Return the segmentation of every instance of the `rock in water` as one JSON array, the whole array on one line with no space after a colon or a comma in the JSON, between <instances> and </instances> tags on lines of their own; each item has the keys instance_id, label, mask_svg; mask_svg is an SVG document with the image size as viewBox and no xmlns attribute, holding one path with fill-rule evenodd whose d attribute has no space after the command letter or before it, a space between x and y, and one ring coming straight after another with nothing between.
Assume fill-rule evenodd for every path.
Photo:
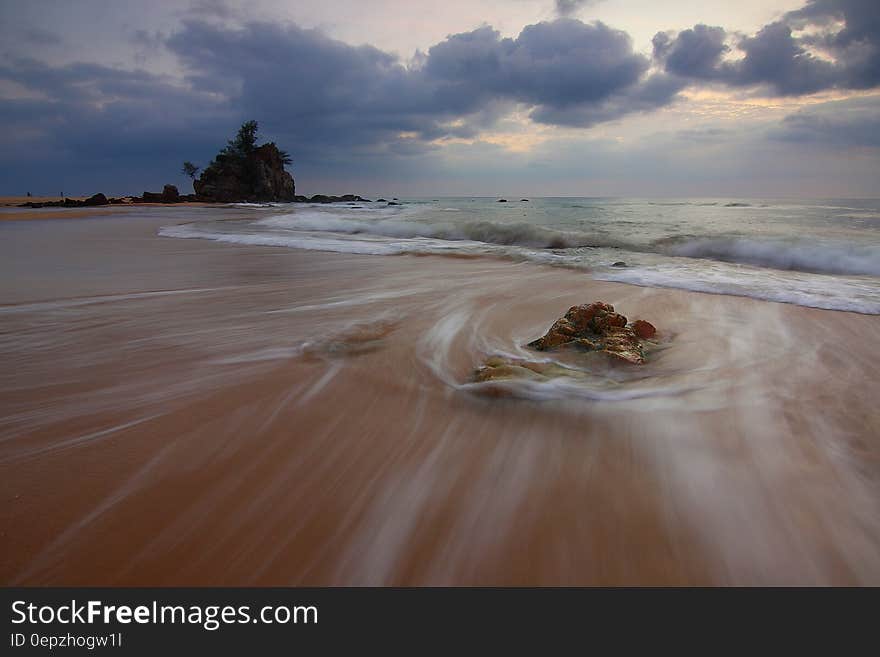
<instances>
[{"instance_id":1,"label":"rock in water","mask_svg":"<svg viewBox=\"0 0 880 657\"><path fill-rule=\"evenodd\" d=\"M565 315L554 323L544 336L528 344L532 348L541 351L553 350L562 347L570 347L592 351L599 351L631 363L640 364L644 362L644 352L640 339L653 337L656 330L650 323L640 320L629 326L626 317L615 312L613 305L602 302L595 302L591 304L571 307Z\"/></svg>"},{"instance_id":2,"label":"rock in water","mask_svg":"<svg viewBox=\"0 0 880 657\"><path fill-rule=\"evenodd\" d=\"M204 200L222 202L253 201L264 202L268 201L291 202L295 200L295 183L291 175L285 171L282 154L274 143L267 143L252 150L245 155L222 153L205 169L200 178L193 183L197 195Z\"/></svg>"}]
</instances>

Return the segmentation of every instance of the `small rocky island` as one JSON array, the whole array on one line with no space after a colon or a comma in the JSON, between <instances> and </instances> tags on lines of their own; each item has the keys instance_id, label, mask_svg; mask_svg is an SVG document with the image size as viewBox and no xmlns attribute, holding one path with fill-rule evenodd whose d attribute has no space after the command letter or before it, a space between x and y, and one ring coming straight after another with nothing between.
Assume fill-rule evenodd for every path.
<instances>
[{"instance_id":1,"label":"small rocky island","mask_svg":"<svg viewBox=\"0 0 880 657\"><path fill-rule=\"evenodd\" d=\"M271 142L256 146L258 125L256 121L248 121L243 124L235 138L220 152L196 180L194 174L198 169L193 170L193 184L197 199L214 202L292 202L296 200L294 179L285 169L285 165L291 163L290 156ZM189 162L183 165L186 172Z\"/></svg>"}]
</instances>

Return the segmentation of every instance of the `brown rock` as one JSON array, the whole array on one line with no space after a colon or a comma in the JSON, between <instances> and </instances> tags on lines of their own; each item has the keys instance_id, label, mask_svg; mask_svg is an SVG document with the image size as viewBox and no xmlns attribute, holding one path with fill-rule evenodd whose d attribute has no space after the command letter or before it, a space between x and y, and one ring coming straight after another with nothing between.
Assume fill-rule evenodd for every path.
<instances>
[{"instance_id":1,"label":"brown rock","mask_svg":"<svg viewBox=\"0 0 880 657\"><path fill-rule=\"evenodd\" d=\"M654 337L656 333L656 328L649 322L640 319L635 321L632 325L632 328L637 337L644 339L650 339Z\"/></svg>"},{"instance_id":2,"label":"brown rock","mask_svg":"<svg viewBox=\"0 0 880 657\"><path fill-rule=\"evenodd\" d=\"M590 304L570 307L564 317L557 320L546 334L537 340L531 342L528 346L541 351L556 349L562 347L572 347L589 351L599 351L631 363L640 364L644 362L644 353L640 339L654 336L655 330L650 323L640 320L631 326L627 326L627 318L614 311L614 307L604 302L595 302Z\"/></svg>"}]
</instances>

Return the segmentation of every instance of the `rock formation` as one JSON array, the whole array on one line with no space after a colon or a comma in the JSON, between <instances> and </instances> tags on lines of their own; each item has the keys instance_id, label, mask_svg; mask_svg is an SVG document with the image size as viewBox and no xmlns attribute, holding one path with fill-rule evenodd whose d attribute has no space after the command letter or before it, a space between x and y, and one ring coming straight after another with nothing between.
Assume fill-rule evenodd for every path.
<instances>
[{"instance_id":1,"label":"rock formation","mask_svg":"<svg viewBox=\"0 0 880 657\"><path fill-rule=\"evenodd\" d=\"M241 201L258 202L274 201L279 202L293 202L296 196L294 178L284 170L283 154L274 143L268 143L244 152L233 152L228 150L217 155L215 159L204 171L198 180L194 180L193 184L197 197L201 200L221 202L237 202Z\"/></svg>"},{"instance_id":2,"label":"rock formation","mask_svg":"<svg viewBox=\"0 0 880 657\"><path fill-rule=\"evenodd\" d=\"M183 201L176 186L168 184L164 185L162 193L155 193L145 191L138 201L146 203L177 203Z\"/></svg>"},{"instance_id":3,"label":"rock formation","mask_svg":"<svg viewBox=\"0 0 880 657\"><path fill-rule=\"evenodd\" d=\"M569 349L603 353L628 363L641 364L646 360L642 340L649 340L656 335L656 328L647 321L637 320L630 324L625 316L615 312L614 307L604 302L595 302L591 304L571 307L565 315L554 323L545 335L526 346L539 351ZM532 361L501 356L492 356L474 371L472 381L484 382L513 379L524 379L542 381L560 377L582 379L587 376L586 372L576 367L569 367L560 362Z\"/></svg>"},{"instance_id":4,"label":"rock formation","mask_svg":"<svg viewBox=\"0 0 880 657\"><path fill-rule=\"evenodd\" d=\"M574 306L569 309L565 316L556 321L546 334L528 345L536 350L545 351L563 347L572 347L589 351L599 351L631 363L640 364L644 362L644 353L640 339L653 337L655 330L651 324L639 319L635 324L629 325L626 317L614 311L614 306L603 302L595 302L587 305Z\"/></svg>"}]
</instances>

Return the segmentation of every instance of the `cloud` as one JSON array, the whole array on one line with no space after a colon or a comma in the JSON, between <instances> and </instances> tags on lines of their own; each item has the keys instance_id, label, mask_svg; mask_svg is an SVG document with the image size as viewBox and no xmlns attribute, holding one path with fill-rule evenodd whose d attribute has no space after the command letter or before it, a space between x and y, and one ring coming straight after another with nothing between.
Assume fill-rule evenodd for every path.
<instances>
[{"instance_id":1,"label":"cloud","mask_svg":"<svg viewBox=\"0 0 880 657\"><path fill-rule=\"evenodd\" d=\"M555 7L558 15L564 17L570 17L582 8L594 4L601 0L555 0Z\"/></svg>"},{"instance_id":2,"label":"cloud","mask_svg":"<svg viewBox=\"0 0 880 657\"><path fill-rule=\"evenodd\" d=\"M742 36L732 45L735 37L722 28L699 24L676 34L658 33L654 38L654 56L666 72L697 82L713 82L735 87L757 87L772 95L799 96L833 88L846 89L872 88L880 84L880 23L875 0L812 0L802 8L786 14L783 19L766 25L752 36Z\"/></svg>"},{"instance_id":3,"label":"cloud","mask_svg":"<svg viewBox=\"0 0 880 657\"><path fill-rule=\"evenodd\" d=\"M560 19L525 27L516 39L501 38L498 32L486 27L467 33L454 35L429 50L424 72L429 80L448 85L471 98L490 97L494 99L515 101L533 107L531 118L542 123L584 126L618 118L628 113L669 103L682 85L665 78L646 77L650 60L632 50L631 37L600 22L586 24L574 19Z\"/></svg>"},{"instance_id":4,"label":"cloud","mask_svg":"<svg viewBox=\"0 0 880 657\"><path fill-rule=\"evenodd\" d=\"M874 96L825 103L809 107L788 116L783 120L782 125L771 132L770 136L775 139L793 144L819 146L825 149L842 150L852 148L880 148L880 97Z\"/></svg>"},{"instance_id":5,"label":"cloud","mask_svg":"<svg viewBox=\"0 0 880 657\"><path fill-rule=\"evenodd\" d=\"M237 25L189 18L169 37L160 32L136 31L131 38L138 47L164 50L184 72L183 79L84 62L53 66L34 59L9 57L0 60L0 79L25 90L0 100L0 119L15 127L16 138L60 170L66 162L88 162L99 176L100 168L122 157L143 170L177 169L177 159L208 159L243 119L257 118L266 137L295 147L297 164L355 168L383 157L402 158L436 149L438 139L473 139L519 108L540 124L588 126L671 103L682 84L669 74L649 75L649 58L634 51L628 34L600 23L586 24L570 18L526 26L516 38L504 38L489 26L447 37L408 65L394 55L369 45L354 46L331 38L323 32L287 24L252 22Z\"/></svg>"}]
</instances>

